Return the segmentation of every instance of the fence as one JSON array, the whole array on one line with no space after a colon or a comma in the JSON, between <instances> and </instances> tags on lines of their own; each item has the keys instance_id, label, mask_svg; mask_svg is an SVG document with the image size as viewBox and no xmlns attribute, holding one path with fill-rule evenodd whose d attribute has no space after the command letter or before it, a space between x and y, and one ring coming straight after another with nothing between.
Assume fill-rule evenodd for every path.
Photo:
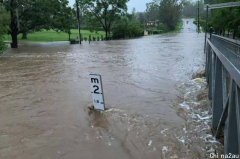
<instances>
[{"instance_id":1,"label":"fence","mask_svg":"<svg viewBox=\"0 0 240 159\"><path fill-rule=\"evenodd\" d=\"M212 127L218 140L224 134L224 150L225 154L229 154L229 153L238 155L240 151L240 42L238 41L215 35L211 35L211 38L207 40L206 47L206 75L209 86L209 99L212 100L212 111L213 115L212 122Z\"/></svg>"},{"instance_id":2,"label":"fence","mask_svg":"<svg viewBox=\"0 0 240 159\"><path fill-rule=\"evenodd\" d=\"M66 33L59 33L59 34L54 31L42 31L44 32L39 32L31 33L27 34L27 39L22 40L22 35L20 34L18 35L18 39L19 41L34 42L48 42L65 41L69 41L69 35ZM81 34L82 36L82 41L89 41L89 37L91 41L101 41L105 39L105 35L101 34L93 33L88 33L90 32L85 33L86 31ZM70 39L79 39L78 35L79 34L74 32L74 33L71 34ZM6 41L10 41L12 40L11 35L4 35L4 40Z\"/></svg>"}]
</instances>

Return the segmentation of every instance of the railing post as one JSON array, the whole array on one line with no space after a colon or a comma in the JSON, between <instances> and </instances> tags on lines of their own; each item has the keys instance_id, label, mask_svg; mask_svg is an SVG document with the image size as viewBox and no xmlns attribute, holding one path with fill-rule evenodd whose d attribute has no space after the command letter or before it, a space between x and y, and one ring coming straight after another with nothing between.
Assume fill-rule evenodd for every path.
<instances>
[{"instance_id":1,"label":"railing post","mask_svg":"<svg viewBox=\"0 0 240 159\"><path fill-rule=\"evenodd\" d=\"M213 31L214 31L212 27L210 29L210 40L211 42Z\"/></svg>"},{"instance_id":2,"label":"railing post","mask_svg":"<svg viewBox=\"0 0 240 159\"><path fill-rule=\"evenodd\" d=\"M211 54L212 51L210 46L208 42L207 44L207 48L206 57L206 67L205 65L206 69L205 67L206 71L205 73L206 75L208 85L209 84L210 78L211 69L210 68L212 60L211 58L212 56L212 52Z\"/></svg>"},{"instance_id":3,"label":"railing post","mask_svg":"<svg viewBox=\"0 0 240 159\"><path fill-rule=\"evenodd\" d=\"M221 118L222 113L223 109L223 88L222 71L222 65L220 60L216 56L215 69L214 87L213 94L212 111L213 116L212 121L212 126L214 130L217 130L218 125Z\"/></svg>"},{"instance_id":4,"label":"railing post","mask_svg":"<svg viewBox=\"0 0 240 159\"><path fill-rule=\"evenodd\" d=\"M222 82L223 86L222 84L223 88L223 92L222 90L223 96L223 109L225 109L225 107L227 104L228 97L227 86L227 71L223 65L222 66Z\"/></svg>"},{"instance_id":5,"label":"railing post","mask_svg":"<svg viewBox=\"0 0 240 159\"><path fill-rule=\"evenodd\" d=\"M214 85L215 81L215 66L216 56L214 52L212 51L214 50L209 51L211 52L209 56L210 57L209 68L209 92L208 96L211 101L213 99L213 95L215 84Z\"/></svg>"},{"instance_id":6,"label":"railing post","mask_svg":"<svg viewBox=\"0 0 240 159\"><path fill-rule=\"evenodd\" d=\"M236 107L237 119L237 123L238 137L238 145L240 145L240 88L237 86L236 87ZM238 147L238 151L240 154L240 146Z\"/></svg>"},{"instance_id":7,"label":"railing post","mask_svg":"<svg viewBox=\"0 0 240 159\"><path fill-rule=\"evenodd\" d=\"M228 153L235 154L239 154L238 139L238 129L237 114L239 115L236 110L236 85L234 80L232 79L231 79L229 104L228 117L226 122L225 125L224 136L225 134L224 140L224 144L225 154L230 154Z\"/></svg>"},{"instance_id":8,"label":"railing post","mask_svg":"<svg viewBox=\"0 0 240 159\"><path fill-rule=\"evenodd\" d=\"M209 88L208 97L211 101L212 97L211 94L212 96L212 60L213 62L212 55L213 53L211 49L210 52L208 54L208 60L209 58L208 67L208 78Z\"/></svg>"},{"instance_id":9,"label":"railing post","mask_svg":"<svg viewBox=\"0 0 240 159\"><path fill-rule=\"evenodd\" d=\"M207 47L206 55L205 68L205 75L208 83L208 77L209 77L208 73L209 63L209 54L210 50L209 52L210 48L209 50L210 47L208 43L207 44L206 48Z\"/></svg>"}]
</instances>

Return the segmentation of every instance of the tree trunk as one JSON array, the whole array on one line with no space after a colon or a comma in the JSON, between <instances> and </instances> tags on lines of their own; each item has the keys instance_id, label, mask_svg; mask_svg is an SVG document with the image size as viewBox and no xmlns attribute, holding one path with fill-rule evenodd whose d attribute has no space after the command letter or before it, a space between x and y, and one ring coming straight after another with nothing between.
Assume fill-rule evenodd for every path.
<instances>
[{"instance_id":1,"label":"tree trunk","mask_svg":"<svg viewBox=\"0 0 240 159\"><path fill-rule=\"evenodd\" d=\"M107 42L108 39L108 32L109 31L105 30L105 35L106 33L105 38Z\"/></svg>"},{"instance_id":2,"label":"tree trunk","mask_svg":"<svg viewBox=\"0 0 240 159\"><path fill-rule=\"evenodd\" d=\"M229 37L230 30L228 28L228 32L227 37Z\"/></svg>"},{"instance_id":3,"label":"tree trunk","mask_svg":"<svg viewBox=\"0 0 240 159\"><path fill-rule=\"evenodd\" d=\"M11 48L18 48L18 41L17 37L19 33L18 31L19 31L18 29L16 16L14 16L14 11L16 10L11 10L10 14L11 16L10 31L9 31L11 35L12 39Z\"/></svg>"},{"instance_id":4,"label":"tree trunk","mask_svg":"<svg viewBox=\"0 0 240 159\"><path fill-rule=\"evenodd\" d=\"M71 34L67 34L69 35L69 42L71 39Z\"/></svg>"},{"instance_id":5,"label":"tree trunk","mask_svg":"<svg viewBox=\"0 0 240 159\"><path fill-rule=\"evenodd\" d=\"M18 45L17 34L12 33L12 35L11 33L12 39L11 48L18 48Z\"/></svg>"},{"instance_id":6,"label":"tree trunk","mask_svg":"<svg viewBox=\"0 0 240 159\"><path fill-rule=\"evenodd\" d=\"M25 39L27 39L27 33L25 32L23 34L22 32L22 37L23 41Z\"/></svg>"},{"instance_id":7,"label":"tree trunk","mask_svg":"<svg viewBox=\"0 0 240 159\"><path fill-rule=\"evenodd\" d=\"M236 34L236 30L234 30L233 33L233 39L235 39Z\"/></svg>"}]
</instances>

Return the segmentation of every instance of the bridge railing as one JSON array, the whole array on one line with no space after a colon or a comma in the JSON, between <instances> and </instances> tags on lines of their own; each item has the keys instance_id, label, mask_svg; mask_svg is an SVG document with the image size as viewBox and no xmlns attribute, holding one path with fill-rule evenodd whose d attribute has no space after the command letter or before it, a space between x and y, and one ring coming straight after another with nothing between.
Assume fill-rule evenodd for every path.
<instances>
[{"instance_id":1,"label":"bridge railing","mask_svg":"<svg viewBox=\"0 0 240 159\"><path fill-rule=\"evenodd\" d=\"M212 112L213 116L212 121L212 127L218 140L224 133L224 150L225 154L229 154L229 153L238 155L240 151L240 50L240 41L233 40L215 35L212 35L210 39L207 40L206 49L206 75L209 86L209 99L212 100Z\"/></svg>"}]
</instances>

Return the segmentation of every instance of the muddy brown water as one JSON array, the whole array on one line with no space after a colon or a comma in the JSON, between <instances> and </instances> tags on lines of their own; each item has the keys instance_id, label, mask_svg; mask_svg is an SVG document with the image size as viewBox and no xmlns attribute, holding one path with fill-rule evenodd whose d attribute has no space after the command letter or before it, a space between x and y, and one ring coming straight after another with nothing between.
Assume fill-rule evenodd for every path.
<instances>
[{"instance_id":1,"label":"muddy brown water","mask_svg":"<svg viewBox=\"0 0 240 159\"><path fill-rule=\"evenodd\" d=\"M70 45L66 42L44 43L21 43L18 49L10 49L0 56L0 159L7 159L124 159L137 158L148 159L167 158L165 152L173 145L171 158L177 157L182 158L189 153L182 150L182 144L173 138L179 128L184 122L170 106L172 101L178 98L179 93L176 89L176 85L191 78L193 73L203 68L204 60L203 47L204 35L193 33L179 33L181 34L143 37L138 39L101 42L84 43L80 45ZM106 105L109 111L105 113L96 113L89 115L85 108L87 104L91 103L90 84L88 77L90 73L102 74ZM172 130L165 134L165 130Z\"/></svg>"}]
</instances>

